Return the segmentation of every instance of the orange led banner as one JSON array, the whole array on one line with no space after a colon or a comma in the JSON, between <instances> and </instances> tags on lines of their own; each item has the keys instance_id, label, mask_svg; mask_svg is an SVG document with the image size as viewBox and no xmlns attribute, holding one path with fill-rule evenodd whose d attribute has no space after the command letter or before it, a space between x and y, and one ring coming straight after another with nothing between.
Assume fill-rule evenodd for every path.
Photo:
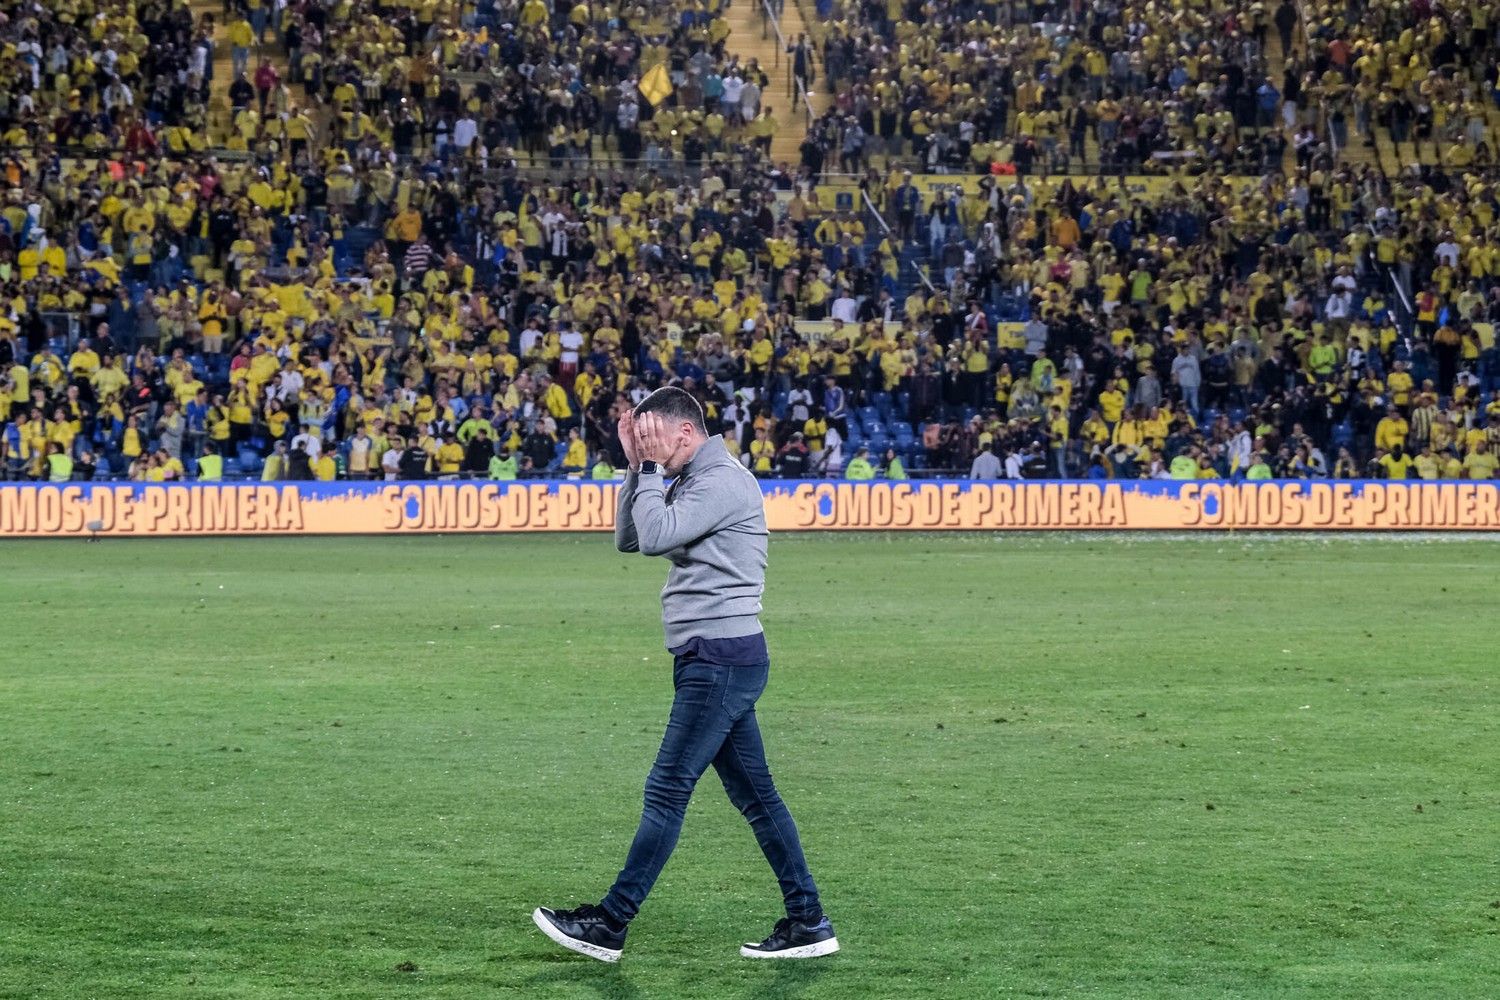
<instances>
[{"instance_id":1,"label":"orange led banner","mask_svg":"<svg viewBox=\"0 0 1500 1000\"><path fill-rule=\"evenodd\" d=\"M762 485L770 530L1271 529L1312 530L1500 530L1500 483L1492 481L1269 481L1238 483L1218 481L880 481L862 482L765 480ZM528 481L138 484L134 483L0 484L0 537L392 534L451 532L611 531L618 486L615 481Z\"/></svg>"},{"instance_id":2,"label":"orange led banner","mask_svg":"<svg viewBox=\"0 0 1500 1000\"><path fill-rule=\"evenodd\" d=\"M1494 482L1274 481L1235 483L1212 480L1120 482L1100 481L973 482L953 481L765 484L768 521L773 529L923 529L928 530L1053 529L1178 530L1208 528L1284 529L1500 529L1500 485Z\"/></svg>"}]
</instances>

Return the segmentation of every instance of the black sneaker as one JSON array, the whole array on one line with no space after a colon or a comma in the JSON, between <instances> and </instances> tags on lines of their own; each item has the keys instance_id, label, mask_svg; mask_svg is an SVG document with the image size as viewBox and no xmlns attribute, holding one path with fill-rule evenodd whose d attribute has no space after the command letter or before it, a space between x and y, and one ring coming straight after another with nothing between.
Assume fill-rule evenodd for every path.
<instances>
[{"instance_id":1,"label":"black sneaker","mask_svg":"<svg viewBox=\"0 0 1500 1000\"><path fill-rule=\"evenodd\" d=\"M626 928L616 930L603 907L593 904L585 904L573 910L553 910L546 908L537 908L532 915L535 925L554 942L568 949L604 962L616 962L620 959L626 935Z\"/></svg>"},{"instance_id":2,"label":"black sneaker","mask_svg":"<svg viewBox=\"0 0 1500 1000\"><path fill-rule=\"evenodd\" d=\"M739 950L742 957L762 959L796 959L817 957L832 954L840 949L831 923L825 915L812 925L786 918L778 921L770 937L759 943L747 943Z\"/></svg>"}]
</instances>

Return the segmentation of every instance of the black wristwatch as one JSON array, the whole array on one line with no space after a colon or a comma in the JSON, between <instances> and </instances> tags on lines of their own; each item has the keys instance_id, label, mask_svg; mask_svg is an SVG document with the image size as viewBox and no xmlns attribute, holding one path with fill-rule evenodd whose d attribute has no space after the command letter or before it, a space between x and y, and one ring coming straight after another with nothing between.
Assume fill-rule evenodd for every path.
<instances>
[{"instance_id":1,"label":"black wristwatch","mask_svg":"<svg viewBox=\"0 0 1500 1000\"><path fill-rule=\"evenodd\" d=\"M640 475L654 475L660 473L660 468L656 462L648 460L641 461L638 471Z\"/></svg>"}]
</instances>

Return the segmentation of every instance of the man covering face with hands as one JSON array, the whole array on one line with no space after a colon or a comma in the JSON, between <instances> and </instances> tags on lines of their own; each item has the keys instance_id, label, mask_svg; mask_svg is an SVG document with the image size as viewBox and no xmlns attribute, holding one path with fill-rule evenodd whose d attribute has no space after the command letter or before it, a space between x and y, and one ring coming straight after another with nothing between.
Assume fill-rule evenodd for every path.
<instances>
[{"instance_id":1,"label":"man covering face with hands","mask_svg":"<svg viewBox=\"0 0 1500 1000\"><path fill-rule=\"evenodd\" d=\"M806 863L796 825L771 780L754 707L768 680L769 656L759 617L767 558L767 532L760 485L705 428L702 409L690 393L669 386L654 393L619 419L618 432L630 469L618 498L615 540L619 551L664 556L672 563L661 597L666 646L673 655L674 698L665 735L646 782L642 817L622 871L603 901L569 910L536 909L532 918L547 936L564 947L610 963L619 959L628 928L674 849L694 786L710 765L716 770L728 796L748 821L780 884L786 915L763 942L744 944L739 954L754 958L807 958L835 953L839 946Z\"/></svg>"}]
</instances>

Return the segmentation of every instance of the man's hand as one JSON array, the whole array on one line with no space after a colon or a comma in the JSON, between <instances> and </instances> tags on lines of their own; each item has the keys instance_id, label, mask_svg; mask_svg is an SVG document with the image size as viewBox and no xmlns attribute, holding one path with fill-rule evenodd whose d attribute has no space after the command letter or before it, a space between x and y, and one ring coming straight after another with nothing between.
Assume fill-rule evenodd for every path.
<instances>
[{"instance_id":1,"label":"man's hand","mask_svg":"<svg viewBox=\"0 0 1500 1000\"><path fill-rule=\"evenodd\" d=\"M627 460L627 465L631 471L638 471L640 463L639 452L636 445L637 435L633 411L627 408L620 417L617 424L617 431L623 451Z\"/></svg>"},{"instance_id":2,"label":"man's hand","mask_svg":"<svg viewBox=\"0 0 1500 1000\"><path fill-rule=\"evenodd\" d=\"M663 467L675 452L675 446L669 437L665 424L658 413L646 413L634 422L637 437L636 444L636 452L641 460L655 462Z\"/></svg>"}]
</instances>

